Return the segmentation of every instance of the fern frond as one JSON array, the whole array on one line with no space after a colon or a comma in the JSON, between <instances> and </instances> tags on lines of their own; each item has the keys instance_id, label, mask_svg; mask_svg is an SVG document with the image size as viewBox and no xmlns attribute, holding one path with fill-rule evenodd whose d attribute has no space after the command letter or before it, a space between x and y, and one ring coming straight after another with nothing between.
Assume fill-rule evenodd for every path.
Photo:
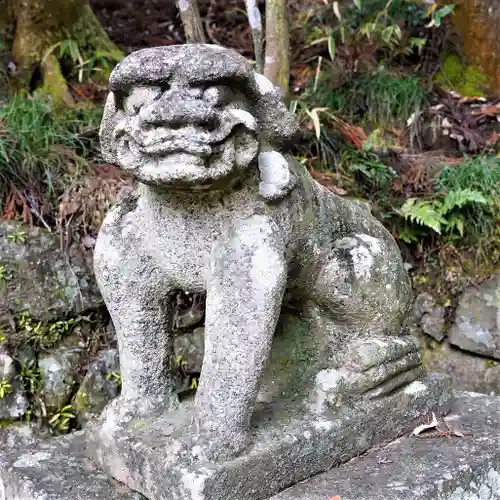
<instances>
[{"instance_id":1,"label":"fern frond","mask_svg":"<svg viewBox=\"0 0 500 500\"><path fill-rule=\"evenodd\" d=\"M397 212L399 214L407 220L430 228L439 234L441 234L441 228L443 224L446 224L446 220L437 208L434 202L423 200L419 200L416 198L409 198Z\"/></svg>"},{"instance_id":2,"label":"fern frond","mask_svg":"<svg viewBox=\"0 0 500 500\"><path fill-rule=\"evenodd\" d=\"M460 208L468 204L488 204L489 202L487 198L479 191L466 188L466 189L453 190L447 193L438 211L443 215L456 208Z\"/></svg>"}]
</instances>

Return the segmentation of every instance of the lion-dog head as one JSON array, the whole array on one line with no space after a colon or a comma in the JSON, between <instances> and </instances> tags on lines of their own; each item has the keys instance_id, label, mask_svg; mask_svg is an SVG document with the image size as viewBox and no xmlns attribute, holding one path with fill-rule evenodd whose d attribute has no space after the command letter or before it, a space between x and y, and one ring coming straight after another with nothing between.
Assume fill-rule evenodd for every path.
<instances>
[{"instance_id":1,"label":"lion-dog head","mask_svg":"<svg viewBox=\"0 0 500 500\"><path fill-rule=\"evenodd\" d=\"M263 76L255 72L245 58L234 51L214 45L192 44L144 49L128 55L114 70L109 81L110 92L106 104L100 132L103 155L108 162L116 164L145 184L177 189L209 189L243 175L248 169L260 167L260 194L268 199L279 198L293 187L293 176L284 157L279 153L297 133L297 126L293 116L286 107L279 91Z\"/></svg>"}]
</instances>

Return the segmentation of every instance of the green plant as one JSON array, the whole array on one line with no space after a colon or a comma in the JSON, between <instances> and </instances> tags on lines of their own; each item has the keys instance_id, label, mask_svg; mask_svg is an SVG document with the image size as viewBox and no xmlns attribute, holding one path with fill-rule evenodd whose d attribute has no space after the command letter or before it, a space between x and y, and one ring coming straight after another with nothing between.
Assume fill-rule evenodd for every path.
<instances>
[{"instance_id":1,"label":"green plant","mask_svg":"<svg viewBox=\"0 0 500 500\"><path fill-rule=\"evenodd\" d=\"M8 395L12 393L12 386L9 382L4 376L0 381L0 399L4 398Z\"/></svg>"},{"instance_id":2,"label":"green plant","mask_svg":"<svg viewBox=\"0 0 500 500\"><path fill-rule=\"evenodd\" d=\"M437 198L429 200L420 200L416 198L410 198L395 212L406 220L428 228L439 234L446 233L452 235L456 230L462 237L464 234L464 216L460 213L460 209L467 205L481 204L483 205L488 203L488 201L481 192L468 189L451 191L443 198ZM407 228L399 236L410 244L415 239L411 237L411 232Z\"/></svg>"},{"instance_id":3,"label":"green plant","mask_svg":"<svg viewBox=\"0 0 500 500\"><path fill-rule=\"evenodd\" d=\"M103 73L104 78L108 78L115 64L121 60L123 56L120 52L113 52L100 49L94 50L87 58L85 53L81 48L76 40L72 39L65 39L57 42L47 49L44 55L44 59L50 56L52 53L57 52L57 56L59 60L68 60L70 66L76 74L76 78L80 83L86 80L90 80L95 73Z\"/></svg>"},{"instance_id":4,"label":"green plant","mask_svg":"<svg viewBox=\"0 0 500 500\"><path fill-rule=\"evenodd\" d=\"M122 377L121 374L114 371L111 371L106 374L106 380L111 380L118 384L119 385L121 385L122 381Z\"/></svg>"},{"instance_id":5,"label":"green plant","mask_svg":"<svg viewBox=\"0 0 500 500\"><path fill-rule=\"evenodd\" d=\"M349 148L342 153L341 160L341 168L348 173L361 174L362 182L366 187L368 192L374 189L383 189L387 187L397 175L392 168L380 163L378 156L368 149L358 150Z\"/></svg>"},{"instance_id":6,"label":"green plant","mask_svg":"<svg viewBox=\"0 0 500 500\"><path fill-rule=\"evenodd\" d=\"M33 359L28 361L20 363L20 367L19 378L23 386L27 393L33 396L38 395L41 389L42 383L42 375Z\"/></svg>"},{"instance_id":7,"label":"green plant","mask_svg":"<svg viewBox=\"0 0 500 500\"><path fill-rule=\"evenodd\" d=\"M465 207L465 219L473 232L483 237L494 237L497 227L497 223L500 218L500 157L477 156L475 157L466 157L459 165L445 165L434 180L436 191L442 195L457 191L472 190L481 193L488 203L472 204Z\"/></svg>"},{"instance_id":8,"label":"green plant","mask_svg":"<svg viewBox=\"0 0 500 500\"><path fill-rule=\"evenodd\" d=\"M2 282L6 280L7 278L7 271L5 265L1 264L0 265L0 282Z\"/></svg>"},{"instance_id":9,"label":"green plant","mask_svg":"<svg viewBox=\"0 0 500 500\"><path fill-rule=\"evenodd\" d=\"M293 100L290 104L290 111L295 114L302 130L302 139L298 145L297 152L299 151L300 163L306 164L311 157L315 157L319 164L332 166L337 163L337 152L340 146L340 142L339 137L332 134L329 126L333 117L328 111L328 107L314 107L310 106L311 96L307 93L299 99Z\"/></svg>"},{"instance_id":10,"label":"green plant","mask_svg":"<svg viewBox=\"0 0 500 500\"><path fill-rule=\"evenodd\" d=\"M435 179L436 190L446 192L453 190L464 189L468 188L482 192L485 195L496 196L500 196L500 157L477 156L475 157L465 157L463 161L458 165L445 165Z\"/></svg>"},{"instance_id":11,"label":"green plant","mask_svg":"<svg viewBox=\"0 0 500 500\"><path fill-rule=\"evenodd\" d=\"M315 90L309 90L311 105L322 109L327 108L330 113L345 120L350 123L373 129L399 127L404 127L411 116L421 111L427 103L426 93L417 77L413 76L401 76L389 73L382 68L370 74L364 74L347 82L341 87L333 91L329 86L330 77L326 71L320 79Z\"/></svg>"},{"instance_id":12,"label":"green plant","mask_svg":"<svg viewBox=\"0 0 500 500\"><path fill-rule=\"evenodd\" d=\"M28 205L41 214L45 205L56 207L60 196L66 188L89 172L88 160L97 156L97 134L100 116L100 108L91 106L84 106L72 109L62 110L54 110L49 101L31 98L21 92L4 106L0 107L0 215L4 215L8 205L9 195L16 194L18 203L25 201L25 209L29 212ZM29 196L28 201L24 197Z\"/></svg>"},{"instance_id":13,"label":"green plant","mask_svg":"<svg viewBox=\"0 0 500 500\"><path fill-rule=\"evenodd\" d=\"M72 405L67 405L55 412L51 417L49 421L49 425L54 429L60 432L65 432L69 431L70 427L71 421L76 418L75 414L73 413L73 409Z\"/></svg>"},{"instance_id":14,"label":"green plant","mask_svg":"<svg viewBox=\"0 0 500 500\"><path fill-rule=\"evenodd\" d=\"M378 50L385 51L390 58L400 54L409 55L416 49L420 54L427 42L427 36L412 36L411 30L417 28L431 28L441 26L443 19L454 11L454 5L448 5L440 6L437 1L413 0L354 0L354 7L341 7L338 1L331 2L325 0L326 7L316 16L320 18L320 23L312 28L306 42L311 45L326 43L331 58L334 59L336 54L336 44L339 38L342 44L348 42L353 45L360 45L366 41L375 44ZM331 7L335 19L335 23L328 15L326 11ZM406 24L410 29L410 33L406 37L402 28Z\"/></svg>"},{"instance_id":15,"label":"green plant","mask_svg":"<svg viewBox=\"0 0 500 500\"><path fill-rule=\"evenodd\" d=\"M40 349L46 349L54 346L60 341L62 337L69 333L75 326L79 320L79 318L70 318L51 322L35 321L26 312L18 314L15 318L16 322L16 328L19 330L23 330L28 334L29 340Z\"/></svg>"},{"instance_id":16,"label":"green plant","mask_svg":"<svg viewBox=\"0 0 500 500\"><path fill-rule=\"evenodd\" d=\"M25 243L26 239L26 232L24 231L14 231L7 236L8 241L18 244L20 244Z\"/></svg>"}]
</instances>

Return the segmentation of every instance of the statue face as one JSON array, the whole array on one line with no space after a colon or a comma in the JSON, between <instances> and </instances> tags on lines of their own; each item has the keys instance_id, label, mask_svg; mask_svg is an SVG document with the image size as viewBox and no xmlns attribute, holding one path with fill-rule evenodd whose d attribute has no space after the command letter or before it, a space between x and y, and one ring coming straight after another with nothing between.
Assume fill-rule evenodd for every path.
<instances>
[{"instance_id":1,"label":"statue face","mask_svg":"<svg viewBox=\"0 0 500 500\"><path fill-rule=\"evenodd\" d=\"M179 186L194 189L209 188L216 182L243 171L252 164L258 152L257 121L248 110L248 103L244 95L229 86L213 82L193 83L174 75L167 84L132 86L128 92L121 94L116 106L116 124L112 133L117 162L125 170L131 173L140 180L147 183Z\"/></svg>"}]
</instances>

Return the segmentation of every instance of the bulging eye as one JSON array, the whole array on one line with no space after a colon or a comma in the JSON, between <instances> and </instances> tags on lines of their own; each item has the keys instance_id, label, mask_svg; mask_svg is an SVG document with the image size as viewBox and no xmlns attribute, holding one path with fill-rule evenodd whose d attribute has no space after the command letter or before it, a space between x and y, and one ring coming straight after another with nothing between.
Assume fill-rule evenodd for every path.
<instances>
[{"instance_id":1,"label":"bulging eye","mask_svg":"<svg viewBox=\"0 0 500 500\"><path fill-rule=\"evenodd\" d=\"M143 105L153 101L161 97L162 93L161 87L135 87L131 92L126 98L124 102L124 108L127 114L134 115L138 113L140 109Z\"/></svg>"},{"instance_id":2,"label":"bulging eye","mask_svg":"<svg viewBox=\"0 0 500 500\"><path fill-rule=\"evenodd\" d=\"M230 91L227 87L223 86L213 86L206 89L203 94L203 99L207 102L213 106L220 106L226 103L228 99Z\"/></svg>"}]
</instances>

